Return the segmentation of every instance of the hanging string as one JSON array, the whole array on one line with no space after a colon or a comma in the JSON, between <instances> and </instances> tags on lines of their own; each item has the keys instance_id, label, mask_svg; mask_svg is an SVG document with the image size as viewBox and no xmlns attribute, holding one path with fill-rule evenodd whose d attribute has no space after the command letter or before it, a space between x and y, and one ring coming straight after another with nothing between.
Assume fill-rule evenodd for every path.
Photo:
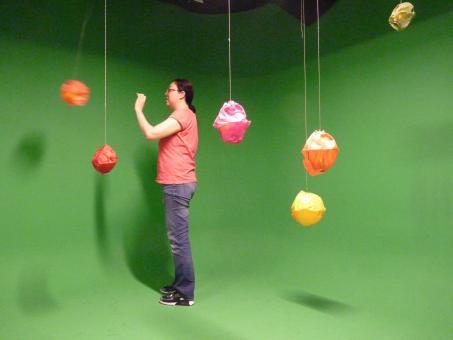
<instances>
[{"instance_id":1,"label":"hanging string","mask_svg":"<svg viewBox=\"0 0 453 340\"><path fill-rule=\"evenodd\" d=\"M229 96L230 102L232 99L232 91L231 68L231 9L230 0L228 0L228 38L229 58Z\"/></svg>"},{"instance_id":2,"label":"hanging string","mask_svg":"<svg viewBox=\"0 0 453 340\"><path fill-rule=\"evenodd\" d=\"M319 0L317 0L317 48L318 68L318 95L319 123L319 129L321 129L321 81L320 60L320 31L319 27L320 23L319 8Z\"/></svg>"},{"instance_id":3,"label":"hanging string","mask_svg":"<svg viewBox=\"0 0 453 340\"><path fill-rule=\"evenodd\" d=\"M79 64L82 47L83 42L85 33L86 26L88 21L91 16L93 5L87 9L79 38L74 68L73 71L72 79L77 79L78 73Z\"/></svg>"},{"instance_id":4,"label":"hanging string","mask_svg":"<svg viewBox=\"0 0 453 340\"><path fill-rule=\"evenodd\" d=\"M301 3L301 31L303 42L303 57L304 85L304 106L305 128L305 139L309 138L308 137L307 126L307 87L306 66L306 40L305 23L305 19L304 0L302 0Z\"/></svg>"},{"instance_id":5,"label":"hanging string","mask_svg":"<svg viewBox=\"0 0 453 340\"><path fill-rule=\"evenodd\" d=\"M104 7L104 128L105 144L107 144L107 0L105 0Z\"/></svg>"},{"instance_id":6,"label":"hanging string","mask_svg":"<svg viewBox=\"0 0 453 340\"><path fill-rule=\"evenodd\" d=\"M306 65L306 46L305 13L305 9L304 0L301 0L300 26L302 38L303 40L303 62L304 84L304 109L305 131L305 140L309 139L308 138L307 123L307 88ZM305 185L307 192L308 190L308 175L306 171L305 173Z\"/></svg>"}]
</instances>

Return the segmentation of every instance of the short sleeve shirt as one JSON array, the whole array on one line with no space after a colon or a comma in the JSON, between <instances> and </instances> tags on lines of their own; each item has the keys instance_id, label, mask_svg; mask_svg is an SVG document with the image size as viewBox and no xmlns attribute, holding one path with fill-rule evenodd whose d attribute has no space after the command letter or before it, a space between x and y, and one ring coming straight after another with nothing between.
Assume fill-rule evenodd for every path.
<instances>
[{"instance_id":1,"label":"short sleeve shirt","mask_svg":"<svg viewBox=\"0 0 453 340\"><path fill-rule=\"evenodd\" d=\"M162 184L178 184L196 182L197 180L195 172L196 165L195 161L198 145L198 131L196 115L189 109L181 109L173 112L169 117L175 119L180 125L182 130L174 134L159 140L158 167L156 182Z\"/></svg>"}]
</instances>

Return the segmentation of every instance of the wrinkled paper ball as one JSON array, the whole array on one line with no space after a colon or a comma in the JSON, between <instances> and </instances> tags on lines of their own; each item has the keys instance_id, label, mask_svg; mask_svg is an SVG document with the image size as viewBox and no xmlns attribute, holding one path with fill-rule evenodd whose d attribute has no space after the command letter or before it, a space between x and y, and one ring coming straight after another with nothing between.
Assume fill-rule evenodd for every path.
<instances>
[{"instance_id":1,"label":"wrinkled paper ball","mask_svg":"<svg viewBox=\"0 0 453 340\"><path fill-rule=\"evenodd\" d=\"M72 106L82 106L87 103L89 98L90 90L83 82L76 80L69 80L61 85L60 90L60 94L62 99L68 104Z\"/></svg>"},{"instance_id":2,"label":"wrinkled paper ball","mask_svg":"<svg viewBox=\"0 0 453 340\"><path fill-rule=\"evenodd\" d=\"M117 162L118 158L114 149L107 144L98 149L95 153L92 160L92 164L97 171L103 174L105 174L109 172L113 169Z\"/></svg>"},{"instance_id":3,"label":"wrinkled paper ball","mask_svg":"<svg viewBox=\"0 0 453 340\"><path fill-rule=\"evenodd\" d=\"M402 31L407 28L415 16L414 6L409 2L405 2L397 5L392 12L389 18L389 24L398 32Z\"/></svg>"},{"instance_id":4,"label":"wrinkled paper ball","mask_svg":"<svg viewBox=\"0 0 453 340\"><path fill-rule=\"evenodd\" d=\"M333 166L336 160L339 150L335 140L332 136L323 130L315 130L307 140L302 150L302 154L304 158L303 163L306 170L312 177L323 173Z\"/></svg>"},{"instance_id":5,"label":"wrinkled paper ball","mask_svg":"<svg viewBox=\"0 0 453 340\"><path fill-rule=\"evenodd\" d=\"M321 220L326 210L323 202L320 196L316 195L317 194L301 191L297 195L291 207L291 213L293 218L298 222L304 226L309 226L315 224Z\"/></svg>"},{"instance_id":6,"label":"wrinkled paper ball","mask_svg":"<svg viewBox=\"0 0 453 340\"><path fill-rule=\"evenodd\" d=\"M232 144L236 144L242 142L246 131L250 125L252 121L248 121L246 115L245 111L241 105L231 100L223 104L214 122L213 126L219 131L222 141Z\"/></svg>"}]
</instances>

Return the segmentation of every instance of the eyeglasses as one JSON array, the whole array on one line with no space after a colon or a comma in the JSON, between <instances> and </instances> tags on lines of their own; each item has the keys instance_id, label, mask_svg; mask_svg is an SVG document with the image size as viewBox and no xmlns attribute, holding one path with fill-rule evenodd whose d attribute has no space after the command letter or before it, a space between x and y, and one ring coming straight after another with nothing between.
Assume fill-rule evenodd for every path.
<instances>
[{"instance_id":1,"label":"eyeglasses","mask_svg":"<svg viewBox=\"0 0 453 340\"><path fill-rule=\"evenodd\" d=\"M166 91L166 93L168 93L174 91L181 92L177 89L168 88Z\"/></svg>"}]
</instances>

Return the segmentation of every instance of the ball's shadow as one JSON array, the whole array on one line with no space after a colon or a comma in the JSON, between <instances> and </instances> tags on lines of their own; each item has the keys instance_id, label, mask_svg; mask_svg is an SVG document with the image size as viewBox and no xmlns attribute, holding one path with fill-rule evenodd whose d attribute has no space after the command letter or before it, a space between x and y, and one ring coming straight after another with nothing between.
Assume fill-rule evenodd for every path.
<instances>
[{"instance_id":1,"label":"ball's shadow","mask_svg":"<svg viewBox=\"0 0 453 340\"><path fill-rule=\"evenodd\" d=\"M12 163L15 168L16 174L30 174L34 172L42 163L45 154L46 148L46 139L43 133L38 131L30 131L22 137L13 152L12 157Z\"/></svg>"},{"instance_id":2,"label":"ball's shadow","mask_svg":"<svg viewBox=\"0 0 453 340\"><path fill-rule=\"evenodd\" d=\"M19 310L25 315L30 316L38 316L47 314L51 312L57 312L61 307L53 293L49 281L48 268L44 265L33 263L29 263L23 267L18 274L17 295L16 299Z\"/></svg>"},{"instance_id":3,"label":"ball's shadow","mask_svg":"<svg viewBox=\"0 0 453 340\"><path fill-rule=\"evenodd\" d=\"M106 197L108 186L108 178L104 175L98 174L100 173L95 173L95 205L94 209L95 213L96 229L96 241L98 257L106 267L110 266L112 263L112 256L110 247L109 232L107 225L106 218Z\"/></svg>"},{"instance_id":4,"label":"ball's shadow","mask_svg":"<svg viewBox=\"0 0 453 340\"><path fill-rule=\"evenodd\" d=\"M301 305L321 312L326 313L333 315L343 314L347 313L351 313L354 309L353 307L344 303L328 298L310 293L302 291L291 291L293 292L288 292L282 297L287 301Z\"/></svg>"}]
</instances>

